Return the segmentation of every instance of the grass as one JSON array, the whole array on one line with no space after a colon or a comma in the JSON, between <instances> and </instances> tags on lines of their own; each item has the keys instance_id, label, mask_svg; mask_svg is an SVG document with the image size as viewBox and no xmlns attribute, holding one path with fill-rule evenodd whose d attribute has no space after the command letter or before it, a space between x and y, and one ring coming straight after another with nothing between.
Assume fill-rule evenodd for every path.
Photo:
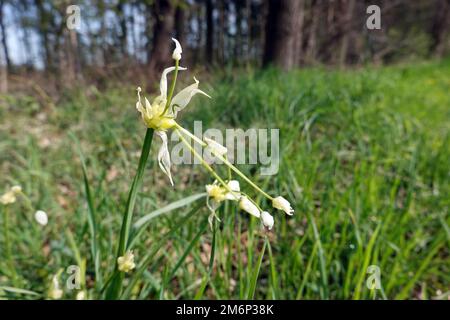
<instances>
[{"instance_id":1,"label":"grass","mask_svg":"<svg viewBox=\"0 0 450 320\"><path fill-rule=\"evenodd\" d=\"M276 212L273 232L263 231L258 221L227 203L219 212L222 222L217 224L214 232L208 227L205 200L200 194L211 180L200 166L176 165L172 172L176 186L172 189L155 161L159 141L155 141L137 198L130 241L134 244L137 267L125 280L122 298L161 299L365 299L378 298L401 299L448 299L450 279L449 244L449 178L450 60L377 68L343 71L318 68L281 73L275 70L238 72L220 72L208 83L201 83L202 88L213 96L212 101L196 98L182 116L181 124L191 129L194 120L203 121L203 128L280 128L281 159L279 175L269 177L259 176L255 166L239 166L273 195L283 194L295 204L296 213L292 218ZM9 207L10 240L14 269L6 261L4 232L0 236L0 298L45 298L52 275L61 272L62 284L70 275L65 271L69 265L81 265L83 284L90 298L99 298L115 262L116 247L130 184L136 170L145 129L134 108L136 84L99 91L95 86L67 92L53 104L42 104L26 93L3 96L0 110L0 192L15 184L21 184L31 203L21 200ZM380 267L382 289L372 292L366 287L367 269L371 264ZM46 210L50 223L43 228L32 222L35 209ZM65 290L64 299L74 298L77 291ZM0 211L0 229L5 225L5 212ZM271 207L264 198L256 197L263 207ZM181 81L190 81L181 74Z\"/></svg>"}]
</instances>

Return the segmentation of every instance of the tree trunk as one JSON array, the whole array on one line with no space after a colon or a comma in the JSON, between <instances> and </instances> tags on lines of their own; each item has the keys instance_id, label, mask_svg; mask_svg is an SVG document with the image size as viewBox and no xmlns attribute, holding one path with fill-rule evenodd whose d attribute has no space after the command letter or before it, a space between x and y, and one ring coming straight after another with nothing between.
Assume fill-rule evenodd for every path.
<instances>
[{"instance_id":1,"label":"tree trunk","mask_svg":"<svg viewBox=\"0 0 450 320\"><path fill-rule=\"evenodd\" d=\"M295 56L296 50L295 46L296 42L296 37L298 33L296 27L300 10L301 1L295 0L269 0L269 9L266 27L266 34L264 54L263 64L266 66L272 64L276 65L286 70L292 68L295 64L296 57Z\"/></svg>"},{"instance_id":2,"label":"tree trunk","mask_svg":"<svg viewBox=\"0 0 450 320\"><path fill-rule=\"evenodd\" d=\"M205 55L206 61L212 63L214 59L214 46L213 42L214 36L214 31L213 10L213 5L212 0L206 0L206 36Z\"/></svg>"},{"instance_id":3,"label":"tree trunk","mask_svg":"<svg viewBox=\"0 0 450 320\"><path fill-rule=\"evenodd\" d=\"M345 11L344 13L344 20L342 24L342 37L339 58L339 64L341 67L344 66L347 60L347 55L349 43L349 39L352 32L351 23L355 6L355 0L347 0L343 6Z\"/></svg>"},{"instance_id":4,"label":"tree trunk","mask_svg":"<svg viewBox=\"0 0 450 320\"><path fill-rule=\"evenodd\" d=\"M180 43L183 48L185 45L185 25L186 15L185 11L186 11L184 2L182 2L177 5L175 13L175 34L176 38Z\"/></svg>"},{"instance_id":5,"label":"tree trunk","mask_svg":"<svg viewBox=\"0 0 450 320\"><path fill-rule=\"evenodd\" d=\"M2 40L3 53L7 70L10 71L11 67L11 61L10 63L9 53L7 45L7 38L6 31L4 23L4 14L3 16L4 1L2 0L0 2L0 28Z\"/></svg>"},{"instance_id":6,"label":"tree trunk","mask_svg":"<svg viewBox=\"0 0 450 320\"><path fill-rule=\"evenodd\" d=\"M321 4L320 0L313 0L311 4L311 20L308 32L308 39L306 44L305 55L304 53L305 59L306 64L313 64L316 59L318 31L320 11Z\"/></svg>"},{"instance_id":7,"label":"tree trunk","mask_svg":"<svg viewBox=\"0 0 450 320\"><path fill-rule=\"evenodd\" d=\"M154 77L162 71L167 65L171 59L171 39L174 26L174 7L171 0L155 0L153 7L153 14L155 21L153 32L153 45L150 56L149 71L150 77Z\"/></svg>"},{"instance_id":8,"label":"tree trunk","mask_svg":"<svg viewBox=\"0 0 450 320\"><path fill-rule=\"evenodd\" d=\"M450 17L450 0L438 0L436 4L436 9L431 30L431 34L432 40L430 50L431 54L438 57L442 56L444 52L445 46L445 37L448 32L448 28Z\"/></svg>"},{"instance_id":9,"label":"tree trunk","mask_svg":"<svg viewBox=\"0 0 450 320\"><path fill-rule=\"evenodd\" d=\"M127 37L128 33L126 20L126 16L124 10L124 3L126 3L122 0L120 0L116 6L117 14L119 18L120 32L119 39L121 51L123 58L127 57Z\"/></svg>"}]
</instances>

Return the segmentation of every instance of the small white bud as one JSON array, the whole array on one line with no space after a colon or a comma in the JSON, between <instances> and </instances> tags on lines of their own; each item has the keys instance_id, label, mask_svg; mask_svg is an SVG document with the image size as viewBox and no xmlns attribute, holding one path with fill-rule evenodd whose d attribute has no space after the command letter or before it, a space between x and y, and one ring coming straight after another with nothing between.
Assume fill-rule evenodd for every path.
<instances>
[{"instance_id":1,"label":"small white bud","mask_svg":"<svg viewBox=\"0 0 450 320\"><path fill-rule=\"evenodd\" d=\"M171 39L175 42L175 46L176 46L173 52L172 57L173 59L178 61L182 59L181 58L182 49L180 44L179 41L174 38Z\"/></svg>"},{"instance_id":2,"label":"small white bud","mask_svg":"<svg viewBox=\"0 0 450 320\"><path fill-rule=\"evenodd\" d=\"M22 191L22 190L21 186L15 185L17 186L13 186L11 189L12 192L16 194L21 193Z\"/></svg>"},{"instance_id":3,"label":"small white bud","mask_svg":"<svg viewBox=\"0 0 450 320\"><path fill-rule=\"evenodd\" d=\"M41 211L43 210L38 210L37 212L36 210L35 217L34 215L36 221L41 225L43 226L47 225L48 221L48 217L46 213L47 212Z\"/></svg>"},{"instance_id":4,"label":"small white bud","mask_svg":"<svg viewBox=\"0 0 450 320\"><path fill-rule=\"evenodd\" d=\"M291 215L294 213L294 209L292 208L290 203L284 198L281 196L277 196L279 197L274 198L272 202L273 207L280 210L283 210L286 214Z\"/></svg>"},{"instance_id":5,"label":"small white bud","mask_svg":"<svg viewBox=\"0 0 450 320\"><path fill-rule=\"evenodd\" d=\"M239 204L239 208L258 218L260 218L260 211L256 206L255 204L250 201L247 197L243 196L244 197L241 197Z\"/></svg>"},{"instance_id":6,"label":"small white bud","mask_svg":"<svg viewBox=\"0 0 450 320\"><path fill-rule=\"evenodd\" d=\"M264 226L268 228L268 230L271 230L274 224L274 220L273 216L268 213L269 212L264 211L262 212L261 213L261 219L264 225Z\"/></svg>"}]
</instances>

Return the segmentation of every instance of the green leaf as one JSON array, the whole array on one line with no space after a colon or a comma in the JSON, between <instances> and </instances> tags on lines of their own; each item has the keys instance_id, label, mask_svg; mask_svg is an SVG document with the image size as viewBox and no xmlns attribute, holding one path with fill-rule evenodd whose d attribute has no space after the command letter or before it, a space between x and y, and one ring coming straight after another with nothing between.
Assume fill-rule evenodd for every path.
<instances>
[{"instance_id":1,"label":"green leaf","mask_svg":"<svg viewBox=\"0 0 450 320\"><path fill-rule=\"evenodd\" d=\"M255 294L257 282L260 270L264 255L266 246L268 242L268 240L266 236L263 247L260 254L258 261L253 270L252 274L252 278L251 280L247 298L249 300L253 300Z\"/></svg>"}]
</instances>

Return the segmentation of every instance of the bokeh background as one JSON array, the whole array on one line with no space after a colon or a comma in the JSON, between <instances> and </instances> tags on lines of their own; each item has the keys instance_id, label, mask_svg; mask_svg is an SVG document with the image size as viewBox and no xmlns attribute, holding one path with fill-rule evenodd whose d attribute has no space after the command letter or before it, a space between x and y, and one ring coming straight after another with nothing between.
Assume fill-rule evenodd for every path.
<instances>
[{"instance_id":1,"label":"bokeh background","mask_svg":"<svg viewBox=\"0 0 450 320\"><path fill-rule=\"evenodd\" d=\"M258 166L246 165L239 167L270 194L286 196L297 211L292 218L274 211L275 225L271 233L262 229L259 222L227 202L220 210L221 221L215 241L206 221L209 214L202 198L190 201L188 197L202 192L211 179L199 166L180 165L173 168L175 188L170 187L157 165L156 157L159 140L155 143L135 212L137 220L177 200L180 206L150 220L134 249L138 264L151 252L151 260L140 278L127 277L127 298L150 299L244 299L250 297L265 299L449 299L450 278L449 178L450 62L450 0L400 0L378 1L348 0L229 0L67 1L24 0L0 0L0 194L13 185L21 185L28 200L23 198L0 212L0 299L46 298L52 277L57 273L63 284L69 275L64 271L70 265L83 265L83 286L88 298L99 298L108 272L114 265L115 248L129 185L134 175L145 129L135 108L137 86L144 88L149 98L157 95L161 70L172 63L173 36L184 46L182 64L190 69L180 74L178 89L197 76L201 88L212 96L211 101L197 96L179 118L183 126L191 129L195 120L202 121L204 128L280 128L281 166L277 176L258 176ZM368 5L378 5L381 10L381 30L369 30L366 26ZM382 288L370 291L366 284L370 264L379 267ZM66 23L69 5L78 5L81 26L70 30ZM6 260L5 214L9 219L12 266ZM32 219L36 209L46 210L50 222L43 228ZM263 256L256 288L251 287L265 239L271 240ZM84 164L94 201L88 202L83 177ZM93 260L92 248L94 241L100 249L100 273ZM74 299L77 291L65 290L63 298ZM271 205L247 188L263 207ZM213 266L209 269L213 243L216 247ZM91 213L96 217L96 236L92 230Z\"/></svg>"}]
</instances>

